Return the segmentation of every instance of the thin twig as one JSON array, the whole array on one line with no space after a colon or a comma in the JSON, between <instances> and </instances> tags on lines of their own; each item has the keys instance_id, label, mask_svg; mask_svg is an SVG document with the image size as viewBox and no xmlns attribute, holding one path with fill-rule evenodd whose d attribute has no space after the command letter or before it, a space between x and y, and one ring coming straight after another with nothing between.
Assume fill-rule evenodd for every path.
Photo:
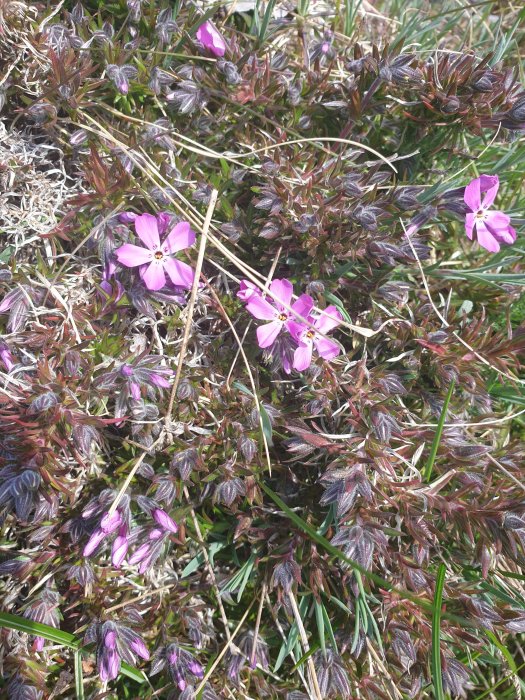
<instances>
[{"instance_id":1,"label":"thin twig","mask_svg":"<svg viewBox=\"0 0 525 700\"><path fill-rule=\"evenodd\" d=\"M218 191L214 189L211 194L202 230L202 234L200 242L193 284L190 297L187 308L187 317L184 329L181 348L179 354L176 373L170 396L169 404L165 419L165 427L168 431L170 427L174 403L182 372L186 350L188 345L195 306L195 302L198 291L201 273L208 237L209 228L215 207L218 195Z\"/></svg>"},{"instance_id":2,"label":"thin twig","mask_svg":"<svg viewBox=\"0 0 525 700\"><path fill-rule=\"evenodd\" d=\"M295 620L301 639L304 654L309 654L309 643L294 593L290 590L288 593L288 597L290 601L294 615ZM319 685L314 663L311 655L309 655L307 661L311 679L317 700L323 700Z\"/></svg>"}]
</instances>

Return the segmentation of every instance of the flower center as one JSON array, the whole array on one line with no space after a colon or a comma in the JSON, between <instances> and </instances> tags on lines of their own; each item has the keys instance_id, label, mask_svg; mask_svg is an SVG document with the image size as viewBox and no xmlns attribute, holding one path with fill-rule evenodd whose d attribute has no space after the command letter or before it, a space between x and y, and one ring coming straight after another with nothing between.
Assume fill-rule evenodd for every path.
<instances>
[{"instance_id":1,"label":"flower center","mask_svg":"<svg viewBox=\"0 0 525 700\"><path fill-rule=\"evenodd\" d=\"M278 317L278 320L282 322L286 321L288 317L287 314L283 313L280 313Z\"/></svg>"},{"instance_id":2,"label":"flower center","mask_svg":"<svg viewBox=\"0 0 525 700\"><path fill-rule=\"evenodd\" d=\"M154 258L157 260L161 260L164 258L164 254L162 251L158 251L154 253Z\"/></svg>"},{"instance_id":3,"label":"flower center","mask_svg":"<svg viewBox=\"0 0 525 700\"><path fill-rule=\"evenodd\" d=\"M481 209L477 211L475 215L475 218L479 220L484 220L486 215L485 211L482 209Z\"/></svg>"},{"instance_id":4,"label":"flower center","mask_svg":"<svg viewBox=\"0 0 525 700\"><path fill-rule=\"evenodd\" d=\"M309 329L305 334L308 339L313 339L315 335L315 331L311 329Z\"/></svg>"}]
</instances>

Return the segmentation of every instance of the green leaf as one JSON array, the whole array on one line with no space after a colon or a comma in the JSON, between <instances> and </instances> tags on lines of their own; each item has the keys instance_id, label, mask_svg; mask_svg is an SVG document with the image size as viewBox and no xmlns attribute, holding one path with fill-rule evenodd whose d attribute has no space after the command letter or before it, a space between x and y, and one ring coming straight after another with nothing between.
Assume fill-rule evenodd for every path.
<instances>
[{"instance_id":1,"label":"green leaf","mask_svg":"<svg viewBox=\"0 0 525 700\"><path fill-rule=\"evenodd\" d=\"M204 554L201 552L191 560L182 571L181 578L185 578L195 572L205 562ZM211 563L213 566L214 555L227 545L223 542L211 542L208 547L208 555Z\"/></svg>"},{"instance_id":2,"label":"green leaf","mask_svg":"<svg viewBox=\"0 0 525 700\"><path fill-rule=\"evenodd\" d=\"M446 568L444 564L440 564L436 580L434 600L434 607L432 619L432 640L431 663L431 669L435 700L445 700L443 688L441 667L440 644L441 622L441 610Z\"/></svg>"},{"instance_id":3,"label":"green leaf","mask_svg":"<svg viewBox=\"0 0 525 700\"><path fill-rule=\"evenodd\" d=\"M83 670L82 667L82 655L80 650L74 652L74 662L75 684L75 688L77 700L84 700Z\"/></svg>"},{"instance_id":4,"label":"green leaf","mask_svg":"<svg viewBox=\"0 0 525 700\"><path fill-rule=\"evenodd\" d=\"M455 384L455 380L452 380L449 387L443 406L433 441L428 459L424 471L424 478L427 483L431 480L433 466L436 458L445 422L449 404L451 399Z\"/></svg>"},{"instance_id":5,"label":"green leaf","mask_svg":"<svg viewBox=\"0 0 525 700\"><path fill-rule=\"evenodd\" d=\"M9 613L0 612L0 626L19 631L35 636L39 636L50 641L72 649L79 652L82 648L80 640L71 634L47 625L30 620L18 615L14 615ZM126 676L140 683L146 682L147 678L145 674L124 661L121 666L121 673Z\"/></svg>"}]
</instances>

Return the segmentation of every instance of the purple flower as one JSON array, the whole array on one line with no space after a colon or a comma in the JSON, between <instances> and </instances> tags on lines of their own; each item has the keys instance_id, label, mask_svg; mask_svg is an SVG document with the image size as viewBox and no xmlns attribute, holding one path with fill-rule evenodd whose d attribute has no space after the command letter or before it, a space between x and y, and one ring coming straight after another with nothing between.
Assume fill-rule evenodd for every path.
<instances>
[{"instance_id":1,"label":"purple flower","mask_svg":"<svg viewBox=\"0 0 525 700\"><path fill-rule=\"evenodd\" d=\"M249 296L246 306L247 309L256 319L270 321L257 329L258 344L262 348L266 348L272 345L283 328L291 323L295 314L306 318L313 307L313 300L309 295L303 294L292 305L293 285L287 280L274 279L268 288L277 300L272 302L264 298L259 294L254 293ZM292 312L287 309L291 307ZM247 287L249 283L245 283Z\"/></svg>"},{"instance_id":2,"label":"purple flower","mask_svg":"<svg viewBox=\"0 0 525 700\"><path fill-rule=\"evenodd\" d=\"M499 187L499 179L497 175L483 175L475 179L465 188L464 201L471 211L466 214L466 233L469 239L473 240L473 232L476 231L476 239L481 246L491 252L499 252L501 243L510 244L514 243L516 239L516 231L510 225L510 217L503 212L489 209L496 197Z\"/></svg>"},{"instance_id":3,"label":"purple flower","mask_svg":"<svg viewBox=\"0 0 525 700\"><path fill-rule=\"evenodd\" d=\"M45 640L41 637L35 637L34 643L34 647L35 651L42 651L44 647Z\"/></svg>"},{"instance_id":4,"label":"purple flower","mask_svg":"<svg viewBox=\"0 0 525 700\"><path fill-rule=\"evenodd\" d=\"M289 325L290 333L298 343L298 347L294 353L293 367L298 371L302 371L308 368L312 361L312 355L314 346L321 357L327 360L331 360L339 354L340 348L338 344L323 336L341 323L342 315L335 306L329 306L318 316L308 316L309 326L292 321Z\"/></svg>"},{"instance_id":5,"label":"purple flower","mask_svg":"<svg viewBox=\"0 0 525 700\"><path fill-rule=\"evenodd\" d=\"M101 680L105 682L115 679L119 674L122 658L131 663L135 663L137 655L145 660L149 659L149 653L142 639L131 628L109 621L105 622L96 622L88 627L84 639L84 644L97 643L97 667Z\"/></svg>"},{"instance_id":6,"label":"purple flower","mask_svg":"<svg viewBox=\"0 0 525 700\"><path fill-rule=\"evenodd\" d=\"M176 224L161 245L159 233L159 221L155 216L145 213L135 218L134 223L137 234L146 247L142 247L131 244L125 244L117 249L115 253L119 262L128 267L135 267L140 266L140 274L148 290L156 291L162 288L166 283L165 271L172 282L175 286L188 288L193 285L194 273L190 266L172 257L174 253L191 246L195 241L195 233L191 230L189 222L183 222Z\"/></svg>"},{"instance_id":7,"label":"purple flower","mask_svg":"<svg viewBox=\"0 0 525 700\"><path fill-rule=\"evenodd\" d=\"M113 543L112 550L112 562L114 567L119 568L124 560L128 550L129 544L126 534L126 527L124 526L120 529L119 534L115 539Z\"/></svg>"},{"instance_id":8,"label":"purple flower","mask_svg":"<svg viewBox=\"0 0 525 700\"><path fill-rule=\"evenodd\" d=\"M101 529L98 529L93 532L84 548L82 553L84 557L90 556L98 547L101 543L106 537L108 533L104 533Z\"/></svg>"},{"instance_id":9,"label":"purple flower","mask_svg":"<svg viewBox=\"0 0 525 700\"><path fill-rule=\"evenodd\" d=\"M137 214L133 212L129 211L125 211L125 212L120 213L118 217L119 222L125 224L130 224L134 223L135 219L137 218Z\"/></svg>"},{"instance_id":10,"label":"purple flower","mask_svg":"<svg viewBox=\"0 0 525 700\"><path fill-rule=\"evenodd\" d=\"M206 49L216 56L220 57L224 56L227 47L223 37L211 21L207 21L197 29L196 37L203 46Z\"/></svg>"},{"instance_id":11,"label":"purple flower","mask_svg":"<svg viewBox=\"0 0 525 700\"><path fill-rule=\"evenodd\" d=\"M110 515L109 512L103 516L100 523L100 527L93 532L83 550L83 556L86 557L90 556L98 547L106 537L117 529L118 529L122 522L122 517L119 511L116 511Z\"/></svg>"},{"instance_id":12,"label":"purple flower","mask_svg":"<svg viewBox=\"0 0 525 700\"><path fill-rule=\"evenodd\" d=\"M131 650L138 656L146 660L149 660L150 656L149 652L141 638L137 636L131 641L130 646Z\"/></svg>"},{"instance_id":13,"label":"purple flower","mask_svg":"<svg viewBox=\"0 0 525 700\"><path fill-rule=\"evenodd\" d=\"M15 365L14 359L12 355L8 346L2 341L0 341L0 359L9 373Z\"/></svg>"},{"instance_id":14,"label":"purple flower","mask_svg":"<svg viewBox=\"0 0 525 700\"><path fill-rule=\"evenodd\" d=\"M178 526L174 520L163 510L158 508L155 508L152 513L152 515L157 524L158 524L166 530L173 533L178 533Z\"/></svg>"}]
</instances>

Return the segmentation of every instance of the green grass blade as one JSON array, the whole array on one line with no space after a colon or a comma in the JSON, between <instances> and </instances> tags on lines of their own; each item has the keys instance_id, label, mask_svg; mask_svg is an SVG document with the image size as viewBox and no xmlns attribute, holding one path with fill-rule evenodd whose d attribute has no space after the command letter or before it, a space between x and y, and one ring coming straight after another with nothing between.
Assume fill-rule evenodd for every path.
<instances>
[{"instance_id":1,"label":"green grass blade","mask_svg":"<svg viewBox=\"0 0 525 700\"><path fill-rule=\"evenodd\" d=\"M74 653L74 663L75 685L76 696L77 700L84 700L83 670L82 667L82 658L80 650Z\"/></svg>"},{"instance_id":2,"label":"green grass blade","mask_svg":"<svg viewBox=\"0 0 525 700\"><path fill-rule=\"evenodd\" d=\"M33 635L42 637L47 640L61 645L79 652L82 647L80 640L71 634L47 625L36 622L25 618L21 616L3 612L0 612L0 626ZM121 673L131 679L141 683L146 682L147 678L143 672L128 664L123 662L121 666Z\"/></svg>"},{"instance_id":3,"label":"green grass blade","mask_svg":"<svg viewBox=\"0 0 525 700\"><path fill-rule=\"evenodd\" d=\"M434 607L432 619L432 638L431 669L435 700L445 700L442 678L440 648L441 618L441 611L443 592L446 570L445 564L441 564L438 570L436 581L434 600Z\"/></svg>"},{"instance_id":4,"label":"green grass blade","mask_svg":"<svg viewBox=\"0 0 525 700\"><path fill-rule=\"evenodd\" d=\"M288 517L293 522L326 550L335 557L351 566L356 571L362 574L364 577L389 591L394 592L402 598L413 602L426 611L432 613L434 609L434 605L409 591L396 587L388 581L361 566L359 563L345 555L343 552L333 545L324 537L317 532L317 530L306 522L286 505L282 499L269 487L264 482L260 482L261 488ZM446 613L446 619L457 623L469 628L475 628L480 627L473 620L454 614Z\"/></svg>"},{"instance_id":5,"label":"green grass blade","mask_svg":"<svg viewBox=\"0 0 525 700\"><path fill-rule=\"evenodd\" d=\"M452 380L444 402L434 438L432 444L430 453L424 471L424 479L427 483L431 480L433 466L435 461L441 438L449 404L451 399L455 384L455 380Z\"/></svg>"}]
</instances>

